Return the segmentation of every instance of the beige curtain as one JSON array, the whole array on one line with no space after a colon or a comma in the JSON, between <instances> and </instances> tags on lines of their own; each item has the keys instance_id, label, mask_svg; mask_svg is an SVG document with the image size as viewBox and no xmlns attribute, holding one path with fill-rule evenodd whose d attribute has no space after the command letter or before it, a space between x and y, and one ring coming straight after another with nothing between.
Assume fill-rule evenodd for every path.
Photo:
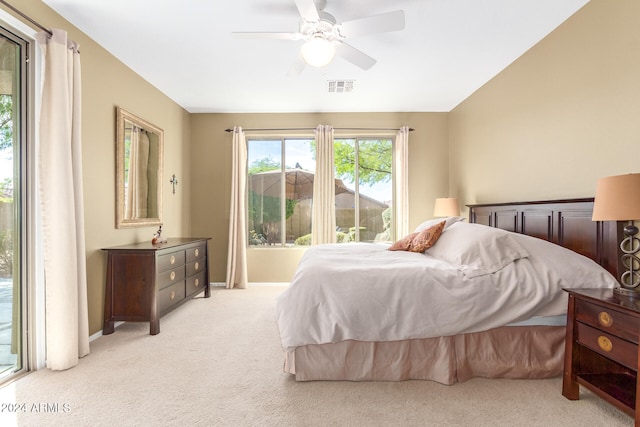
<instances>
[{"instance_id":1,"label":"beige curtain","mask_svg":"<svg viewBox=\"0 0 640 427\"><path fill-rule=\"evenodd\" d=\"M234 127L232 147L232 181L231 194L227 267L226 288L247 288L248 280L246 255L247 237L246 233L247 225L246 191L247 183L247 148L245 135L241 127Z\"/></svg>"},{"instance_id":2,"label":"beige curtain","mask_svg":"<svg viewBox=\"0 0 640 427\"><path fill-rule=\"evenodd\" d=\"M335 189L334 155L333 138L333 127L328 125L320 125L315 129L316 151L316 167L313 188L312 221L312 244L336 243Z\"/></svg>"},{"instance_id":3,"label":"beige curtain","mask_svg":"<svg viewBox=\"0 0 640 427\"><path fill-rule=\"evenodd\" d=\"M408 126L404 126L399 129L396 136L394 148L395 193L395 204L396 208L395 223L395 227L396 239L403 237L409 233L409 217L408 174L408 153L409 133L410 131Z\"/></svg>"},{"instance_id":4,"label":"beige curtain","mask_svg":"<svg viewBox=\"0 0 640 427\"><path fill-rule=\"evenodd\" d=\"M42 227L46 296L46 350L47 366L54 370L67 369L76 365L79 358L89 353L86 272L86 253L85 249L82 177L80 59L78 44L67 39L66 31L54 29L51 37L46 33L39 33L37 38L43 52L44 64L41 117L39 126L40 142L38 157L40 212L42 219Z\"/></svg>"},{"instance_id":5,"label":"beige curtain","mask_svg":"<svg viewBox=\"0 0 640 427\"><path fill-rule=\"evenodd\" d=\"M130 130L130 143L128 172L127 183L127 193L125 215L125 219L148 218L148 194L149 184L148 176L149 154L149 139L146 132L135 126Z\"/></svg>"}]
</instances>

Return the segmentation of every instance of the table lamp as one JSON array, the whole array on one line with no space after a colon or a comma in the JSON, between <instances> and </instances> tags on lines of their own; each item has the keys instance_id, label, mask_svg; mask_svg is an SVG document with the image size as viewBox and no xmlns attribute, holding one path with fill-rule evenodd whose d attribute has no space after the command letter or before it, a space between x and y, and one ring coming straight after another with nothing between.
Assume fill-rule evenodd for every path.
<instances>
[{"instance_id":1,"label":"table lamp","mask_svg":"<svg viewBox=\"0 0 640 427\"><path fill-rule=\"evenodd\" d=\"M623 294L640 297L640 260L637 255L640 249L640 240L636 236L639 230L634 224L633 220L640 220L640 173L630 174L606 177L598 180L592 217L592 221L629 221L624 228L625 237L619 246L622 252L621 260L626 270L621 275L620 280L621 288L615 290Z\"/></svg>"},{"instance_id":2,"label":"table lamp","mask_svg":"<svg viewBox=\"0 0 640 427\"><path fill-rule=\"evenodd\" d=\"M433 216L436 217L443 217L458 216L460 215L460 211L457 199L455 198L436 198Z\"/></svg>"}]
</instances>

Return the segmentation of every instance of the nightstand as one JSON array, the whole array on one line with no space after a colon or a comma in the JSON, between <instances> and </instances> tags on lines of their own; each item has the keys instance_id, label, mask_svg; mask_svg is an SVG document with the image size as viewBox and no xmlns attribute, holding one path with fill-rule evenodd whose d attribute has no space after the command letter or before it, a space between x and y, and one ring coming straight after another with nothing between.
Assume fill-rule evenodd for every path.
<instances>
[{"instance_id":1,"label":"nightstand","mask_svg":"<svg viewBox=\"0 0 640 427\"><path fill-rule=\"evenodd\" d=\"M611 404L635 418L635 425L640 427L640 411L636 411L639 395L637 376L639 362L638 342L640 331L640 300L614 293L612 289L565 289L569 294L563 384L562 395L571 400L579 400L579 385L583 386Z\"/></svg>"}]
</instances>

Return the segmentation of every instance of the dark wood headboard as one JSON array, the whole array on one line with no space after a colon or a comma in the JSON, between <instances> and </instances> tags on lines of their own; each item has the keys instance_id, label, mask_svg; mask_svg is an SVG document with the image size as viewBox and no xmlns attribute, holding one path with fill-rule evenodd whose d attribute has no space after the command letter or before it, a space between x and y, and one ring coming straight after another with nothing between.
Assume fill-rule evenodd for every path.
<instances>
[{"instance_id":1,"label":"dark wood headboard","mask_svg":"<svg viewBox=\"0 0 640 427\"><path fill-rule=\"evenodd\" d=\"M591 221L594 198L488 204L469 204L469 221L541 238L565 247L590 258L597 262L617 278L622 270L620 263L619 243L622 239L624 223L612 221Z\"/></svg>"}]
</instances>

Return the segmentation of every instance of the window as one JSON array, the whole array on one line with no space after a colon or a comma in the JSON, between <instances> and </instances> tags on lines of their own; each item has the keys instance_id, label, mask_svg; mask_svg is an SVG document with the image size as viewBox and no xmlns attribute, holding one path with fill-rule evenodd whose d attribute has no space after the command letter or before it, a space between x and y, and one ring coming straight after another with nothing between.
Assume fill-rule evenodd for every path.
<instances>
[{"instance_id":1,"label":"window","mask_svg":"<svg viewBox=\"0 0 640 427\"><path fill-rule=\"evenodd\" d=\"M335 174L345 185L348 191L336 191L336 224L339 231L347 235L338 235L345 241L376 242L380 241L389 242L393 240L393 169L393 139L369 138L346 138L342 139L334 139L334 152Z\"/></svg>"},{"instance_id":2,"label":"window","mask_svg":"<svg viewBox=\"0 0 640 427\"><path fill-rule=\"evenodd\" d=\"M313 184L315 169L315 140L302 138L256 139L248 138L248 244L253 247L265 247L302 246L311 244L311 216L313 197ZM393 181L392 156L393 140L389 138L342 138L334 140L334 149L336 205L336 239L338 243L355 241L368 242L393 241Z\"/></svg>"},{"instance_id":3,"label":"window","mask_svg":"<svg viewBox=\"0 0 640 427\"><path fill-rule=\"evenodd\" d=\"M314 145L312 139L268 139L248 140L248 208L249 242L250 246L286 246L310 244L311 232L311 206L313 194L313 181L315 169Z\"/></svg>"},{"instance_id":4,"label":"window","mask_svg":"<svg viewBox=\"0 0 640 427\"><path fill-rule=\"evenodd\" d=\"M0 27L0 381L4 381L24 368L25 307L26 271L26 178L26 103L27 73L26 68L27 42L8 31Z\"/></svg>"}]
</instances>

